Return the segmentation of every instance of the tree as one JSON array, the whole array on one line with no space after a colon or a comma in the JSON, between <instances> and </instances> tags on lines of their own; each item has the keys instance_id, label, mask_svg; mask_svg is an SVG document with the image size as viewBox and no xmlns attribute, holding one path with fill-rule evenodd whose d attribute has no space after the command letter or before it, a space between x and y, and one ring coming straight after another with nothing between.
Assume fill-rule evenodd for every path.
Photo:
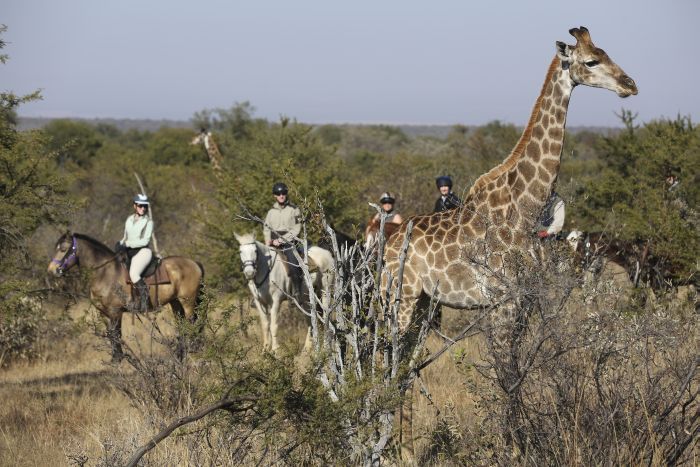
<instances>
[{"instance_id":1,"label":"tree","mask_svg":"<svg viewBox=\"0 0 700 467\"><path fill-rule=\"evenodd\" d=\"M700 195L697 180L700 163L700 132L688 117L678 117L674 120L653 121L641 127L634 124L635 116L624 109L620 116L625 126L625 131L602 140L600 162L601 168L579 188L577 195L584 200L579 209L572 211L577 221L591 231L609 231L624 240L648 247L649 256L647 279L658 285L668 280L678 283L696 282L698 272L696 260L700 255L700 225L696 208ZM672 186L666 182L668 175L680 180L680 184Z\"/></svg>"},{"instance_id":2,"label":"tree","mask_svg":"<svg viewBox=\"0 0 700 467\"><path fill-rule=\"evenodd\" d=\"M55 153L48 148L49 141L41 131L21 133L16 130L16 110L19 105L39 98L38 92L23 96L17 96L10 92L2 92L0 96L0 255L3 259L0 264L0 366L7 357L30 354L36 335L39 317L26 294L33 287L30 281L31 259L29 253L30 238L39 226L56 222L71 211L73 204L66 193L66 182L56 174ZM3 25L0 29L0 35L6 30ZM5 46L0 38L0 50ZM2 55L2 63L7 57Z\"/></svg>"}]
</instances>

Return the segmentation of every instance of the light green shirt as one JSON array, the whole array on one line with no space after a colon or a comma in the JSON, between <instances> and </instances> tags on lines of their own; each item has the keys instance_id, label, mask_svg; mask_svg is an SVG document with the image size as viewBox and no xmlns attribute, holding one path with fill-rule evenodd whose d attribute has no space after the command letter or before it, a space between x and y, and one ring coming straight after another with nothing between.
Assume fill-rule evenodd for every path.
<instances>
[{"instance_id":1,"label":"light green shirt","mask_svg":"<svg viewBox=\"0 0 700 467\"><path fill-rule=\"evenodd\" d=\"M149 245L153 231L153 222L149 215L139 216L132 214L126 219L124 234L121 243L130 248L141 248Z\"/></svg>"}]
</instances>

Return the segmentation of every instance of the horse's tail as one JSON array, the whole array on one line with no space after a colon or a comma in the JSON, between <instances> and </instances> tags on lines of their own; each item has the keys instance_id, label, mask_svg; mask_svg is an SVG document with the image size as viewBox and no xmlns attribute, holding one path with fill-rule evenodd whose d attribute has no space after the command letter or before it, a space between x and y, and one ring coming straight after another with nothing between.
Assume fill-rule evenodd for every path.
<instances>
[{"instance_id":1,"label":"horse's tail","mask_svg":"<svg viewBox=\"0 0 700 467\"><path fill-rule=\"evenodd\" d=\"M198 308L202 302L203 294L204 282L205 270L203 265L200 261L195 261L200 270L201 274L200 281L195 298L195 308Z\"/></svg>"}]
</instances>

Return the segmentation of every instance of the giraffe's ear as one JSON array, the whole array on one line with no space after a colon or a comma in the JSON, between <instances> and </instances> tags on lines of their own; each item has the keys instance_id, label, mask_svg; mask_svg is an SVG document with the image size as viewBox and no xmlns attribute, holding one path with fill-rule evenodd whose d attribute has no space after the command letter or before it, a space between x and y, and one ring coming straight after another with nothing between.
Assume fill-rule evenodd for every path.
<instances>
[{"instance_id":1,"label":"giraffe's ear","mask_svg":"<svg viewBox=\"0 0 700 467\"><path fill-rule=\"evenodd\" d=\"M560 41L556 41L556 52L559 58L563 61L569 61L572 54L573 47L570 46Z\"/></svg>"}]
</instances>

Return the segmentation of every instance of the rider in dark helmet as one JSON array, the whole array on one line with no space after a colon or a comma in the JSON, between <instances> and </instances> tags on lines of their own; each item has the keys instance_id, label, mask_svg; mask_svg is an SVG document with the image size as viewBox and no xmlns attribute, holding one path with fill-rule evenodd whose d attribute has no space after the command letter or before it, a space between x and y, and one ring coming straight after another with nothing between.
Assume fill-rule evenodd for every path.
<instances>
[{"instance_id":1,"label":"rider in dark helmet","mask_svg":"<svg viewBox=\"0 0 700 467\"><path fill-rule=\"evenodd\" d=\"M440 212L456 208L461 205L461 201L452 191L452 185L453 187L452 179L448 176L444 175L436 178L436 186L440 192L440 196L436 201L434 209L434 212Z\"/></svg>"},{"instance_id":2,"label":"rider in dark helmet","mask_svg":"<svg viewBox=\"0 0 700 467\"><path fill-rule=\"evenodd\" d=\"M299 241L298 237L301 232L301 212L299 208L288 201L288 188L284 183L278 182L271 187L275 202L265 218L263 230L266 245L279 249L284 252L290 267L288 268L293 288L293 293L297 299L301 300L302 286L302 273L295 255L292 250L299 247Z\"/></svg>"},{"instance_id":3,"label":"rider in dark helmet","mask_svg":"<svg viewBox=\"0 0 700 467\"><path fill-rule=\"evenodd\" d=\"M535 231L538 238L543 240L556 238L563 228L565 220L565 202L557 192L553 190L537 222Z\"/></svg>"}]
</instances>

